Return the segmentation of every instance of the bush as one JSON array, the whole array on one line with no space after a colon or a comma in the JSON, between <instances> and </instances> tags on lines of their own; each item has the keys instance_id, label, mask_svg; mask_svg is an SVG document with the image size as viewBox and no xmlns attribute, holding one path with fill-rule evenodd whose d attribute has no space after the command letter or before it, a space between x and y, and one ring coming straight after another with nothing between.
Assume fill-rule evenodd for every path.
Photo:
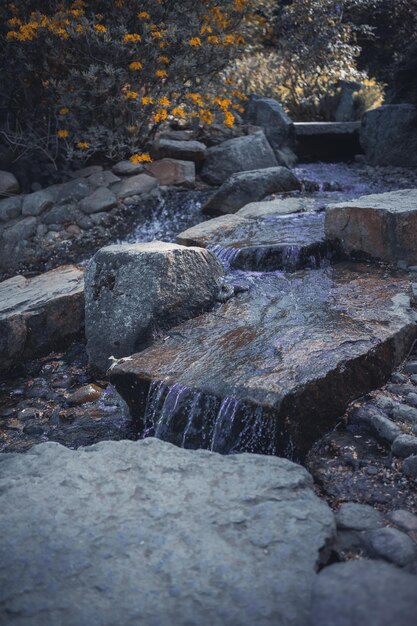
<instances>
[{"instance_id":1,"label":"bush","mask_svg":"<svg viewBox=\"0 0 417 626\"><path fill-rule=\"evenodd\" d=\"M383 86L368 79L366 72L358 70L356 63L360 50L355 41L355 34L351 25L343 22L343 2L336 0L295 0L285 4L275 18L275 40L270 38L268 47L262 47L257 51L243 55L234 62L230 75L238 75L237 83L240 89L248 94L253 93L279 99L290 115L297 120L322 119L322 103L324 98L337 97L340 81L351 81L364 83L364 87L357 96L358 113L380 103L383 96Z\"/></svg>"},{"instance_id":2,"label":"bush","mask_svg":"<svg viewBox=\"0 0 417 626\"><path fill-rule=\"evenodd\" d=\"M132 155L137 161L149 158L143 151L161 123L168 119L194 120L207 125L219 120L227 127L233 126L236 112L242 111L242 94L226 85L216 95L207 91L208 81L223 69L245 42L239 30L246 10L247 0L222 0L221 6L214 0L113 0L76 0L70 3L59 0L20 0L19 3L3 5L0 9L0 66L2 89L0 97L0 131L5 142L21 153L42 151L55 163L63 159L85 159L98 154L110 160Z\"/></svg>"}]
</instances>

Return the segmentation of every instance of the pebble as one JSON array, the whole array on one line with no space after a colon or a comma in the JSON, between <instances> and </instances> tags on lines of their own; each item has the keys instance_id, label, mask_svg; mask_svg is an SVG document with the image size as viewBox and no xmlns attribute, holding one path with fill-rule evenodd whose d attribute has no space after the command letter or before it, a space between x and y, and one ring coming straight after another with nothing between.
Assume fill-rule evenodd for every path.
<instances>
[{"instance_id":1,"label":"pebble","mask_svg":"<svg viewBox=\"0 0 417 626\"><path fill-rule=\"evenodd\" d=\"M417 480L417 455L412 455L410 456L404 460L402 468L404 473L408 478L412 479Z\"/></svg>"},{"instance_id":2,"label":"pebble","mask_svg":"<svg viewBox=\"0 0 417 626\"><path fill-rule=\"evenodd\" d=\"M417 437L411 435L403 434L397 437L394 441L392 445L392 451L394 455L401 457L407 457L411 455L417 454Z\"/></svg>"},{"instance_id":3,"label":"pebble","mask_svg":"<svg viewBox=\"0 0 417 626\"><path fill-rule=\"evenodd\" d=\"M372 553L376 556L402 567L408 565L417 559L417 547L408 535L401 531L393 528L380 528L378 529L369 531L364 538L365 543Z\"/></svg>"},{"instance_id":4,"label":"pebble","mask_svg":"<svg viewBox=\"0 0 417 626\"><path fill-rule=\"evenodd\" d=\"M401 433L400 428L393 422L388 418L381 414L376 414L372 416L371 425L377 436L388 443L392 443Z\"/></svg>"},{"instance_id":5,"label":"pebble","mask_svg":"<svg viewBox=\"0 0 417 626\"><path fill-rule=\"evenodd\" d=\"M393 408L392 413L393 417L404 421L417 423L417 408L403 404L398 404ZM415 394L408 394L407 399L409 395L417 395Z\"/></svg>"},{"instance_id":6,"label":"pebble","mask_svg":"<svg viewBox=\"0 0 417 626\"><path fill-rule=\"evenodd\" d=\"M18 412L17 418L24 421L30 419L35 419L38 417L39 413L37 409L32 407L28 407Z\"/></svg>"},{"instance_id":7,"label":"pebble","mask_svg":"<svg viewBox=\"0 0 417 626\"><path fill-rule=\"evenodd\" d=\"M394 383L406 383L408 382L408 378L405 375L398 372L394 372L391 377L391 381Z\"/></svg>"},{"instance_id":8,"label":"pebble","mask_svg":"<svg viewBox=\"0 0 417 626\"><path fill-rule=\"evenodd\" d=\"M417 361L411 361L407 363L406 363L404 367L404 371L407 373L412 374L417 374Z\"/></svg>"},{"instance_id":9,"label":"pebble","mask_svg":"<svg viewBox=\"0 0 417 626\"><path fill-rule=\"evenodd\" d=\"M23 428L23 432L28 435L40 435L44 433L44 429L41 425L37 424L29 424Z\"/></svg>"},{"instance_id":10,"label":"pebble","mask_svg":"<svg viewBox=\"0 0 417 626\"><path fill-rule=\"evenodd\" d=\"M375 529L383 526L384 524L382 514L371 506L366 504L361 504L350 502L348 503L342 504L335 516L337 527L344 530L366 530Z\"/></svg>"},{"instance_id":11,"label":"pebble","mask_svg":"<svg viewBox=\"0 0 417 626\"><path fill-rule=\"evenodd\" d=\"M409 532L417 531L417 516L406 510L402 509L398 509L388 514L388 519L397 526L403 530Z\"/></svg>"},{"instance_id":12,"label":"pebble","mask_svg":"<svg viewBox=\"0 0 417 626\"><path fill-rule=\"evenodd\" d=\"M417 393L413 392L412 392L408 394L407 395L405 399L408 405L415 407L417 407Z\"/></svg>"},{"instance_id":13,"label":"pebble","mask_svg":"<svg viewBox=\"0 0 417 626\"><path fill-rule=\"evenodd\" d=\"M91 385L86 385L80 388L70 395L67 400L70 405L78 405L83 404L89 402L93 402L99 399L104 391L101 388L93 384L89 384Z\"/></svg>"}]
</instances>

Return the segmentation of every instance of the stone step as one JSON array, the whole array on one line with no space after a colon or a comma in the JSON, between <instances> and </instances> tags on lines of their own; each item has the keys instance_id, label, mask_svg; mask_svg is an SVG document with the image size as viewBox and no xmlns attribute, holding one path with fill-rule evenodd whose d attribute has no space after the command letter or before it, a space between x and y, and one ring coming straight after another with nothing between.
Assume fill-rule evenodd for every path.
<instances>
[{"instance_id":1,"label":"stone step","mask_svg":"<svg viewBox=\"0 0 417 626\"><path fill-rule=\"evenodd\" d=\"M18 363L60 347L78 334L84 325L84 269L73 265L63 266L29 279L19 275L0 283L0 371L6 371Z\"/></svg>"},{"instance_id":2,"label":"stone step","mask_svg":"<svg viewBox=\"0 0 417 626\"><path fill-rule=\"evenodd\" d=\"M406 354L416 335L416 315L406 294L409 286L406 275L360 264L340 264L330 268L291 274L250 274L240 279L239 294L215 310L168 331L163 338L144 351L115 365L111 373L111 379L128 404L142 435L152 434L185 447L204 447L225 453L247 451L301 457L308 451L315 439L328 430L344 412L350 401L381 385Z\"/></svg>"},{"instance_id":3,"label":"stone step","mask_svg":"<svg viewBox=\"0 0 417 626\"><path fill-rule=\"evenodd\" d=\"M296 151L297 155L301 161L321 160L334 161L346 159L362 152L359 139L360 122L299 122L294 124L297 143Z\"/></svg>"},{"instance_id":4,"label":"stone step","mask_svg":"<svg viewBox=\"0 0 417 626\"><path fill-rule=\"evenodd\" d=\"M177 236L177 242L183 245L209 248L228 268L255 271L296 270L308 267L318 267L322 259L330 257L334 251L330 244L324 240L324 214L312 212L297 215L266 215L257 220L232 214L213 219L193 227ZM272 203L258 203L265 205Z\"/></svg>"},{"instance_id":5,"label":"stone step","mask_svg":"<svg viewBox=\"0 0 417 626\"><path fill-rule=\"evenodd\" d=\"M405 189L397 191L363 196L353 200L327 206L325 228L327 237L332 240L337 240L346 254L357 257L364 256L395 264L399 262L412 266L417 264L417 189Z\"/></svg>"}]
</instances>

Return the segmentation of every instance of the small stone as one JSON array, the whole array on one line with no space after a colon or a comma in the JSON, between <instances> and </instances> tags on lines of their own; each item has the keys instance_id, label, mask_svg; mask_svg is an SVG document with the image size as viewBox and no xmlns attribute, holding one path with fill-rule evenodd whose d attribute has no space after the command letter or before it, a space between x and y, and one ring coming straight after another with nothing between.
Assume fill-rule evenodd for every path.
<instances>
[{"instance_id":1,"label":"small stone","mask_svg":"<svg viewBox=\"0 0 417 626\"><path fill-rule=\"evenodd\" d=\"M388 519L397 526L403 530L408 532L412 532L417 531L417 516L406 510L400 509L392 512L387 515Z\"/></svg>"},{"instance_id":2,"label":"small stone","mask_svg":"<svg viewBox=\"0 0 417 626\"><path fill-rule=\"evenodd\" d=\"M175 159L165 158L151 163L145 168L156 177L161 185L176 185L180 186L191 187L195 185L195 164L191 161L183 161Z\"/></svg>"},{"instance_id":3,"label":"small stone","mask_svg":"<svg viewBox=\"0 0 417 626\"><path fill-rule=\"evenodd\" d=\"M98 400L101 396L103 392L101 388L93 384L89 384L91 385L86 385L80 388L69 396L67 400L70 405L78 405L83 404L89 402L94 402Z\"/></svg>"},{"instance_id":4,"label":"small stone","mask_svg":"<svg viewBox=\"0 0 417 626\"><path fill-rule=\"evenodd\" d=\"M405 375L398 372L394 372L391 377L391 381L394 383L407 383L408 379Z\"/></svg>"},{"instance_id":5,"label":"small stone","mask_svg":"<svg viewBox=\"0 0 417 626\"><path fill-rule=\"evenodd\" d=\"M36 232L37 226L37 221L35 217L27 217L20 220L12 226L4 231L3 235L3 239L8 242L12 243L16 243L24 239L28 239L32 237Z\"/></svg>"},{"instance_id":6,"label":"small stone","mask_svg":"<svg viewBox=\"0 0 417 626\"><path fill-rule=\"evenodd\" d=\"M7 222L13 219L18 217L21 213L22 197L12 197L1 200L0 198L0 222Z\"/></svg>"},{"instance_id":7,"label":"small stone","mask_svg":"<svg viewBox=\"0 0 417 626\"><path fill-rule=\"evenodd\" d=\"M402 466L403 472L408 478L412 479L417 480L417 455L415 454L414 454L405 459Z\"/></svg>"},{"instance_id":8,"label":"small stone","mask_svg":"<svg viewBox=\"0 0 417 626\"><path fill-rule=\"evenodd\" d=\"M391 412L395 403L390 397L385 396L381 394L382 395L379 395L375 396L374 401L377 406L384 411L389 412L387 413Z\"/></svg>"},{"instance_id":9,"label":"small stone","mask_svg":"<svg viewBox=\"0 0 417 626\"><path fill-rule=\"evenodd\" d=\"M145 174L141 174L125 179L120 183L116 183L112 188L118 199L122 199L139 194L149 193L158 186L158 182L156 178Z\"/></svg>"},{"instance_id":10,"label":"small stone","mask_svg":"<svg viewBox=\"0 0 417 626\"><path fill-rule=\"evenodd\" d=\"M417 421L417 409L411 406L404 404L398 404L393 407L392 414L394 418L413 423ZM408 394L407 399L408 396L413 394Z\"/></svg>"},{"instance_id":11,"label":"small stone","mask_svg":"<svg viewBox=\"0 0 417 626\"><path fill-rule=\"evenodd\" d=\"M77 236L81 234L82 231L80 227L76 224L71 224L66 228L66 232L70 235L73 236Z\"/></svg>"},{"instance_id":12,"label":"small stone","mask_svg":"<svg viewBox=\"0 0 417 626\"><path fill-rule=\"evenodd\" d=\"M42 190L30 194L25 196L22 207L22 214L25 216L38 216L46 210L52 207L54 202L54 195L47 190Z\"/></svg>"},{"instance_id":13,"label":"small stone","mask_svg":"<svg viewBox=\"0 0 417 626\"><path fill-rule=\"evenodd\" d=\"M121 179L113 173L109 171L103 171L98 173L95 173L88 178L88 182L98 187L107 187L115 183L120 182Z\"/></svg>"},{"instance_id":14,"label":"small stone","mask_svg":"<svg viewBox=\"0 0 417 626\"><path fill-rule=\"evenodd\" d=\"M30 419L35 419L39 416L39 412L36 408L28 407L29 408L25 408L18 413L18 419L24 421Z\"/></svg>"},{"instance_id":15,"label":"small stone","mask_svg":"<svg viewBox=\"0 0 417 626\"><path fill-rule=\"evenodd\" d=\"M394 455L401 457L406 457L417 454L417 437L411 435L403 434L397 437L394 441L392 445L392 451Z\"/></svg>"},{"instance_id":16,"label":"small stone","mask_svg":"<svg viewBox=\"0 0 417 626\"><path fill-rule=\"evenodd\" d=\"M116 164L112 168L112 172L117 175L122 176L131 176L139 174L144 171L144 165L140 163L133 163L127 159Z\"/></svg>"},{"instance_id":17,"label":"small stone","mask_svg":"<svg viewBox=\"0 0 417 626\"><path fill-rule=\"evenodd\" d=\"M415 389L412 385L408 384L400 384L392 383L387 385L387 391L392 394L400 396L404 396L415 391Z\"/></svg>"},{"instance_id":18,"label":"small stone","mask_svg":"<svg viewBox=\"0 0 417 626\"><path fill-rule=\"evenodd\" d=\"M37 435L42 435L44 432L44 427L38 424L29 424L23 428L23 432L28 435L36 436Z\"/></svg>"},{"instance_id":19,"label":"small stone","mask_svg":"<svg viewBox=\"0 0 417 626\"><path fill-rule=\"evenodd\" d=\"M19 194L20 190L19 182L13 174L9 172L1 170L0 173L0 197L6 197L14 195Z\"/></svg>"},{"instance_id":20,"label":"small stone","mask_svg":"<svg viewBox=\"0 0 417 626\"><path fill-rule=\"evenodd\" d=\"M405 365L404 370L406 373L413 374L417 374L417 361L410 361Z\"/></svg>"},{"instance_id":21,"label":"small stone","mask_svg":"<svg viewBox=\"0 0 417 626\"><path fill-rule=\"evenodd\" d=\"M78 206L84 213L91 214L109 210L118 204L114 193L105 187L100 187L90 195L83 199Z\"/></svg>"},{"instance_id":22,"label":"small stone","mask_svg":"<svg viewBox=\"0 0 417 626\"><path fill-rule=\"evenodd\" d=\"M407 395L405 399L407 404L413 407L417 407L417 393L412 392L408 394ZM417 410L416 412L416 420L417 418Z\"/></svg>"},{"instance_id":23,"label":"small stone","mask_svg":"<svg viewBox=\"0 0 417 626\"><path fill-rule=\"evenodd\" d=\"M76 170L70 174L71 178L86 178L91 176L91 175L99 173L103 171L103 167L98 165L93 165L77 170Z\"/></svg>"},{"instance_id":24,"label":"small stone","mask_svg":"<svg viewBox=\"0 0 417 626\"><path fill-rule=\"evenodd\" d=\"M417 375L412 375L410 378L410 380L412 383L417 385Z\"/></svg>"},{"instance_id":25,"label":"small stone","mask_svg":"<svg viewBox=\"0 0 417 626\"><path fill-rule=\"evenodd\" d=\"M401 433L401 429L393 422L388 418L381 414L373 414L371 421L372 428L381 439L388 442L388 443L392 443Z\"/></svg>"},{"instance_id":26,"label":"small stone","mask_svg":"<svg viewBox=\"0 0 417 626\"><path fill-rule=\"evenodd\" d=\"M373 530L366 534L365 541L369 549L376 556L399 566L405 566L413 562L417 557L417 547L408 535L394 528L381 528Z\"/></svg>"},{"instance_id":27,"label":"small stone","mask_svg":"<svg viewBox=\"0 0 417 626\"><path fill-rule=\"evenodd\" d=\"M384 526L383 517L381 513L369 505L350 502L348 503L342 504L339 510L335 515L337 527L344 530L368 530L378 528Z\"/></svg>"}]
</instances>

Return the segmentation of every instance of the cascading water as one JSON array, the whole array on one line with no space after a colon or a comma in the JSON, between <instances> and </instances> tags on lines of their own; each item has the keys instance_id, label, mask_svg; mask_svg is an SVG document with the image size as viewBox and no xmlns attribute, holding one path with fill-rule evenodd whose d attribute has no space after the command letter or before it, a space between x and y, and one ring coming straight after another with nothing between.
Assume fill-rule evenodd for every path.
<instances>
[{"instance_id":1,"label":"cascading water","mask_svg":"<svg viewBox=\"0 0 417 626\"><path fill-rule=\"evenodd\" d=\"M143 421L144 427L142 433L143 437L155 436L185 448L202 448L225 454L241 452L261 452L272 455L276 453L277 423L269 418L265 411L259 406L253 409L234 397L226 397L222 400L216 397L179 384L169 385L163 381L153 381L149 389Z\"/></svg>"}]
</instances>

